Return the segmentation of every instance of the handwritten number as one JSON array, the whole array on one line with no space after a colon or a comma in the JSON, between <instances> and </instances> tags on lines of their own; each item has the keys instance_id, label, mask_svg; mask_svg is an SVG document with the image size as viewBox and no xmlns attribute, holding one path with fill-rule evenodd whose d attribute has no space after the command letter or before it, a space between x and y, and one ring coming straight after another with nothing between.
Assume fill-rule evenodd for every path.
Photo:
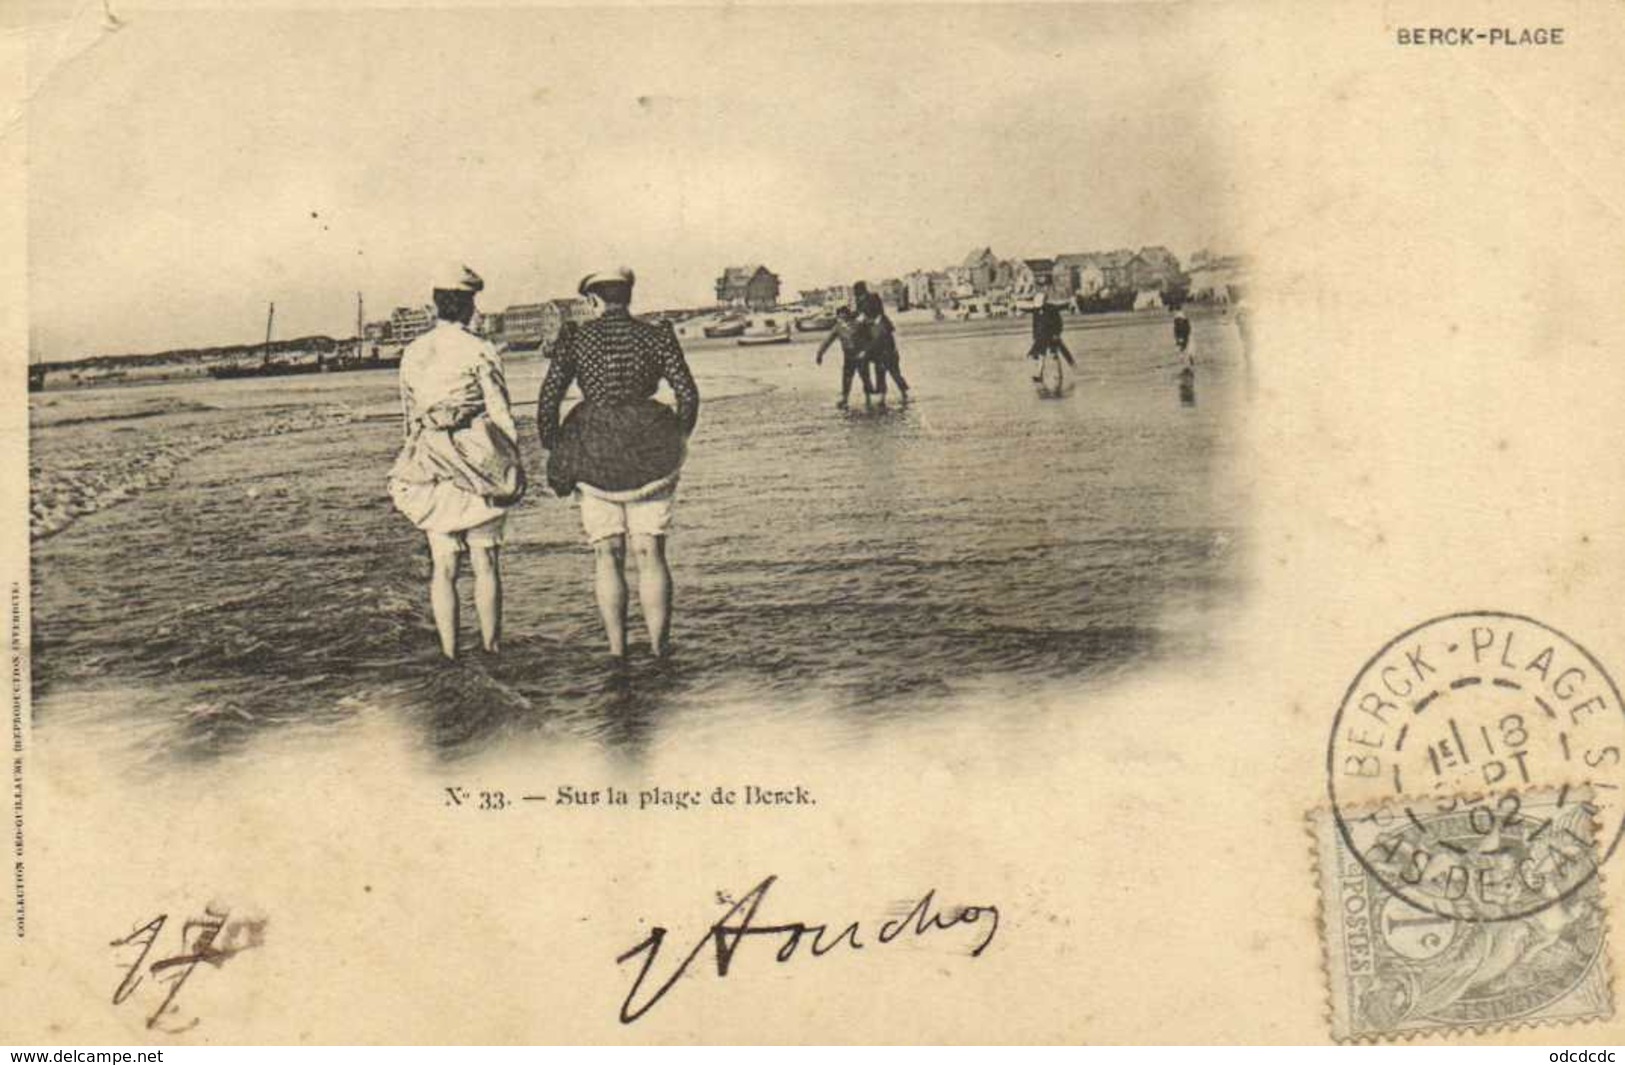
<instances>
[{"instance_id":1,"label":"handwritten number","mask_svg":"<svg viewBox=\"0 0 1625 1065\"><path fill-rule=\"evenodd\" d=\"M167 920L167 915L160 915L152 921L133 932L130 936L112 942L110 946L116 947L127 946L140 941L141 952L124 976L114 993L112 1001L114 1005L122 1004L139 986L142 980L141 972L146 959Z\"/></svg>"},{"instance_id":2,"label":"handwritten number","mask_svg":"<svg viewBox=\"0 0 1625 1065\"><path fill-rule=\"evenodd\" d=\"M218 968L232 955L262 943L265 921L259 920L228 922L230 912L206 907L202 917L185 920L180 929L181 949L179 953L149 961L168 920L167 915L161 915L122 938L111 942L112 947L139 947L140 953L129 966L113 995L113 1004L118 1005L128 1000L149 975L164 989L162 1000L145 1021L148 1029L157 1028L162 1020L177 1012L176 998L199 964L206 962ZM174 1033L196 1026L198 1020L194 1018L189 1024L164 1030ZM247 943L240 945L235 942L240 932L247 932Z\"/></svg>"},{"instance_id":3,"label":"handwritten number","mask_svg":"<svg viewBox=\"0 0 1625 1065\"><path fill-rule=\"evenodd\" d=\"M149 1029L155 1027L162 1015L174 1011L174 1000L199 963L204 960L214 960L213 941L223 927L228 914L216 912L205 906L205 918L188 920L183 926L182 933L183 947L189 933L196 929L199 933L190 953L153 963L151 970L155 977L162 968L178 967L179 971L169 982L169 990L163 1001L145 1023Z\"/></svg>"}]
</instances>

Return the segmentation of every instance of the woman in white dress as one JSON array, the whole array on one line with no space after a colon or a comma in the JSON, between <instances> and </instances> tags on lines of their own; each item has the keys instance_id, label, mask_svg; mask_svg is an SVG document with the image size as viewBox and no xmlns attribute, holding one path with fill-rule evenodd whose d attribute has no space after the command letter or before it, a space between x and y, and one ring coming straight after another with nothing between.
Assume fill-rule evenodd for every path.
<instances>
[{"instance_id":1,"label":"woman in white dress","mask_svg":"<svg viewBox=\"0 0 1625 1065\"><path fill-rule=\"evenodd\" d=\"M502 598L500 559L507 513L523 494L525 483L502 365L496 349L469 330L482 280L469 268L459 265L435 282L436 326L407 347L400 366L405 442L390 474L390 492L396 507L427 535L432 558L431 605L443 655L456 658L459 603L457 584L461 555L468 552L474 573L476 608L484 650L495 654L500 646Z\"/></svg>"}]
</instances>

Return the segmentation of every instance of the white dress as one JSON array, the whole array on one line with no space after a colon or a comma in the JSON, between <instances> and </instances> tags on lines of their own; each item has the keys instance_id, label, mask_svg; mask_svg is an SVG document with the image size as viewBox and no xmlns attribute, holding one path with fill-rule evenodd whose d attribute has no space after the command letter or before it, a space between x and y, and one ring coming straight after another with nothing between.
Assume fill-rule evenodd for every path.
<instances>
[{"instance_id":1,"label":"white dress","mask_svg":"<svg viewBox=\"0 0 1625 1065\"><path fill-rule=\"evenodd\" d=\"M400 378L406 440L390 474L390 494L397 508L425 532L453 533L470 529L503 516L509 507L480 489L518 462L517 435L500 358L495 349L460 325L443 320L408 347L401 361Z\"/></svg>"}]
</instances>

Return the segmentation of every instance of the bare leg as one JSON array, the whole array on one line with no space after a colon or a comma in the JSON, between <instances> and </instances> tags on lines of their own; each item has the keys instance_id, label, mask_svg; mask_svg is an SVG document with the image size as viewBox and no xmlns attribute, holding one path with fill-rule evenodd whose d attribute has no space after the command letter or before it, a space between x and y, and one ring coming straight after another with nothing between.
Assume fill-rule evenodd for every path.
<instances>
[{"instance_id":1,"label":"bare leg","mask_svg":"<svg viewBox=\"0 0 1625 1065\"><path fill-rule=\"evenodd\" d=\"M651 650L657 656L663 656L669 649L670 622L673 588L671 576L665 553L665 537L634 533L632 543L639 571L638 578L640 599L646 624L649 630Z\"/></svg>"},{"instance_id":2,"label":"bare leg","mask_svg":"<svg viewBox=\"0 0 1625 1065\"><path fill-rule=\"evenodd\" d=\"M470 545L470 555L474 577L475 606L478 615L483 645L486 651L494 653L499 650L501 633L502 589L500 570L500 548L494 545L488 546Z\"/></svg>"},{"instance_id":3,"label":"bare leg","mask_svg":"<svg viewBox=\"0 0 1625 1065\"><path fill-rule=\"evenodd\" d=\"M431 582L431 606L443 655L448 659L456 659L459 621L459 605L457 583L460 555L454 542L447 547L431 540L433 567Z\"/></svg>"},{"instance_id":4,"label":"bare leg","mask_svg":"<svg viewBox=\"0 0 1625 1065\"><path fill-rule=\"evenodd\" d=\"M895 381L900 391L906 399L909 388L908 383L901 373L900 364L900 355L894 352L889 354L887 358L886 369Z\"/></svg>"},{"instance_id":5,"label":"bare leg","mask_svg":"<svg viewBox=\"0 0 1625 1065\"><path fill-rule=\"evenodd\" d=\"M610 655L624 658L628 596L624 573L626 549L625 536L617 535L595 541L595 590L597 602L608 640Z\"/></svg>"}]
</instances>

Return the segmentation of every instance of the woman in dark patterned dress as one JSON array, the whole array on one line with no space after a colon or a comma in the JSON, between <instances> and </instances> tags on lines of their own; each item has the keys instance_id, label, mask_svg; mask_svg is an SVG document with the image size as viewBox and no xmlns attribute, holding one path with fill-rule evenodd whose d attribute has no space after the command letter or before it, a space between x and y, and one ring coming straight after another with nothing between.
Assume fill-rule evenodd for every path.
<instances>
[{"instance_id":1,"label":"woman in dark patterned dress","mask_svg":"<svg viewBox=\"0 0 1625 1065\"><path fill-rule=\"evenodd\" d=\"M538 425L543 448L549 451L547 479L555 493L576 495L586 536L595 550L595 594L613 658L625 657L628 596L624 565L629 544L638 566L638 590L654 655L668 654L671 619L672 581L665 551L686 442L696 423L700 397L671 325L654 325L631 318L629 307L635 276L625 268L587 276L578 291L602 308L598 319L565 330L550 352L551 362L538 399ZM571 382L578 382L584 399L560 422L560 408ZM676 400L676 410L653 399L662 379L670 384Z\"/></svg>"}]
</instances>

